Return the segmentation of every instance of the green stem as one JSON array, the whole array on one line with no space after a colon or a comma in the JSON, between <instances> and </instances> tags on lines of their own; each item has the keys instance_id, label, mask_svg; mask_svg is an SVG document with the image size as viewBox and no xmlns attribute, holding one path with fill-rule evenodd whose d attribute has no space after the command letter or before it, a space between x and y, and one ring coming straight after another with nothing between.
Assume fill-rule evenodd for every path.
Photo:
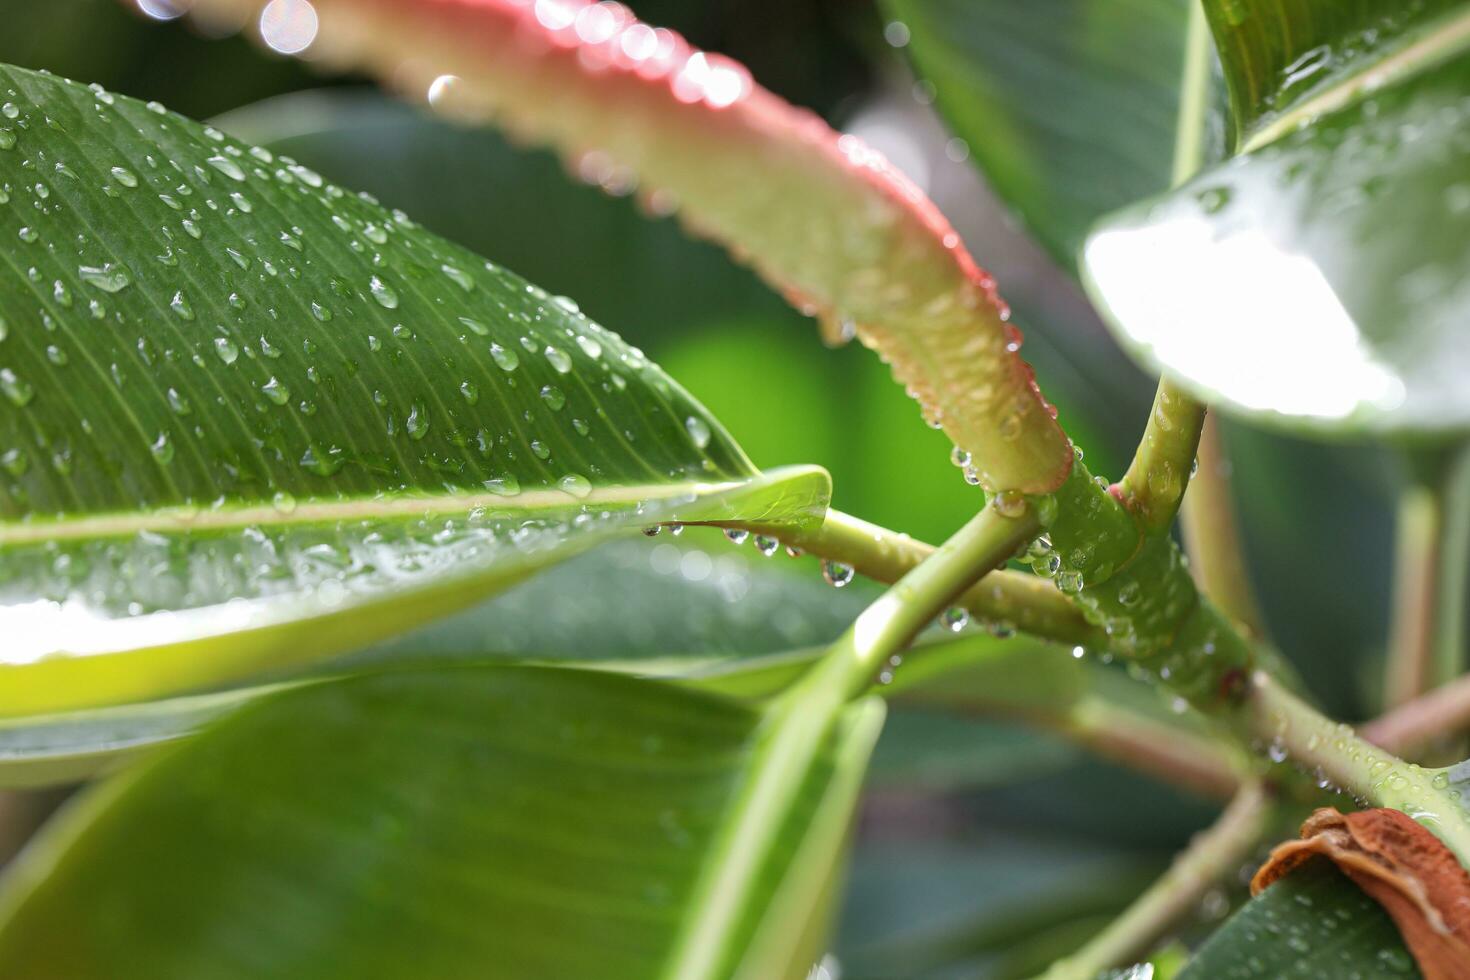
<instances>
[{"instance_id":1,"label":"green stem","mask_svg":"<svg viewBox=\"0 0 1470 980\"><path fill-rule=\"evenodd\" d=\"M931 620L965 593L975 582L1005 562L1040 531L1035 508L1020 495L1002 494L863 612L814 671L812 683L842 689L850 699L867 690L892 656L900 652ZM1013 510L998 503L1003 500L1014 504Z\"/></svg>"},{"instance_id":2,"label":"green stem","mask_svg":"<svg viewBox=\"0 0 1470 980\"><path fill-rule=\"evenodd\" d=\"M1160 381L1143 437L1132 461L1119 486L1122 497L1147 531L1160 531L1171 526L1184 494L1196 454L1205 417L1205 406L1165 377Z\"/></svg>"},{"instance_id":3,"label":"green stem","mask_svg":"<svg viewBox=\"0 0 1470 980\"><path fill-rule=\"evenodd\" d=\"M1230 481L1231 473L1217 418L1206 416L1197 454L1198 469L1191 481L1181 511L1183 536L1193 574L1202 592L1225 613L1255 636L1265 636L1264 622L1247 570L1241 545Z\"/></svg>"},{"instance_id":4,"label":"green stem","mask_svg":"<svg viewBox=\"0 0 1470 980\"><path fill-rule=\"evenodd\" d=\"M748 767L753 776L738 789L731 806L736 815L731 832L712 847L707 872L696 885L688 907L699 910L680 937L664 976L686 980L716 976L731 951L724 946L764 867L760 856L768 853L793 800L800 793L814 758L840 722L849 703L866 692L887 660L909 643L921 628L981 576L999 565L1034 535L1040 526L1033 506L1019 494L1004 493L867 609L812 669L769 705L761 736Z\"/></svg>"},{"instance_id":5,"label":"green stem","mask_svg":"<svg viewBox=\"0 0 1470 980\"><path fill-rule=\"evenodd\" d=\"M980 620L1007 623L1025 633L1061 643L1099 650L1108 649L1108 636L1089 623L1077 606L1047 581L1022 572L999 570L987 574L954 600ZM779 539L783 544L851 567L858 573L879 582L894 583L934 554L934 546L834 510L828 512L821 527L810 530L746 524L738 526Z\"/></svg>"},{"instance_id":6,"label":"green stem","mask_svg":"<svg viewBox=\"0 0 1470 980\"><path fill-rule=\"evenodd\" d=\"M1459 800L1450 795L1448 771L1409 764L1355 733L1349 726L1331 721L1261 671L1253 676L1243 723L1256 737L1269 743L1271 754L1284 753L1300 765L1317 769L1325 780L1369 805L1391 808L1406 812L1435 833L1457 855L1462 864L1470 865L1470 814Z\"/></svg>"},{"instance_id":7,"label":"green stem","mask_svg":"<svg viewBox=\"0 0 1470 980\"><path fill-rule=\"evenodd\" d=\"M1171 525L1186 488L1204 420L1205 406L1165 377L1160 382L1145 431L1128 471L1119 483L1121 494L1147 530L1161 530ZM1210 96L1209 83L1211 40L1201 3L1190 4L1171 179L1175 187L1192 177L1203 166L1207 104Z\"/></svg>"},{"instance_id":8,"label":"green stem","mask_svg":"<svg viewBox=\"0 0 1470 980\"><path fill-rule=\"evenodd\" d=\"M1470 452L1461 447L1449 452L1426 452L1410 457L1411 481L1399 498L1393 600L1386 679L1386 701L1391 706L1401 705L1461 674L1465 666L1464 609L1470 526Z\"/></svg>"},{"instance_id":9,"label":"green stem","mask_svg":"<svg viewBox=\"0 0 1470 980\"><path fill-rule=\"evenodd\" d=\"M1240 789L1215 824L1197 836L1175 860L1167 872L1131 904L1126 911L1076 953L1056 962L1044 975L1047 980L1090 980L1106 969L1130 964L1143 957L1175 923L1193 911L1207 890L1232 873L1257 845L1268 828L1271 805L1269 795L1261 783L1255 780Z\"/></svg>"}]
</instances>

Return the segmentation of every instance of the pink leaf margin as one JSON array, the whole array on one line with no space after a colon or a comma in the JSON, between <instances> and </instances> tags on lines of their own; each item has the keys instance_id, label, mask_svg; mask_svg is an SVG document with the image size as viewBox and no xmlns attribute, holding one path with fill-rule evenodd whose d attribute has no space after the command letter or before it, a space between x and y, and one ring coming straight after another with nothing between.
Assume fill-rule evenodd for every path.
<instances>
[{"instance_id":1,"label":"pink leaf margin","mask_svg":"<svg viewBox=\"0 0 1470 980\"><path fill-rule=\"evenodd\" d=\"M947 220L919 188L877 152L756 84L742 64L698 50L673 31L644 25L621 3L580 0L311 0L320 27L307 56L330 68L360 68L456 117L493 122L520 140L558 150L574 173L619 193L634 189L654 214L676 213L690 232L719 241L802 311L821 317L828 335L854 335L881 355L923 410L969 457L974 474L986 489L1049 493L1064 481L1075 457L1019 350L1021 339L991 277L976 264ZM263 6L258 0L197 0L201 11L253 16Z\"/></svg>"}]
</instances>

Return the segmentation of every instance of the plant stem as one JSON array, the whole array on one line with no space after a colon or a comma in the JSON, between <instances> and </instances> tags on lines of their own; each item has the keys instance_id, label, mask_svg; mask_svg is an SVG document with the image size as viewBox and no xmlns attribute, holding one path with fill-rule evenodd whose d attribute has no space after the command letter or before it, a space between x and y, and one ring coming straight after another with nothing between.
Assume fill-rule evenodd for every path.
<instances>
[{"instance_id":1,"label":"plant stem","mask_svg":"<svg viewBox=\"0 0 1470 980\"><path fill-rule=\"evenodd\" d=\"M1461 802L1449 795L1446 770L1425 768L1407 763L1358 735L1348 725L1335 723L1291 693L1263 671L1253 675L1244 724L1259 739L1269 741L1273 755L1281 751L1300 765L1317 769L1323 778L1367 804L1405 811L1430 829L1457 855L1462 864L1470 865L1470 815Z\"/></svg>"},{"instance_id":2,"label":"plant stem","mask_svg":"<svg viewBox=\"0 0 1470 980\"><path fill-rule=\"evenodd\" d=\"M999 570L988 573L954 601L982 620L1008 623L1025 633L1066 644L1101 650L1108 649L1108 636L1088 622L1080 610L1048 581L1027 573ZM894 583L934 553L934 546L831 509L820 528L808 530L746 524L741 527L777 538L784 544L853 568L857 572L878 582Z\"/></svg>"},{"instance_id":3,"label":"plant stem","mask_svg":"<svg viewBox=\"0 0 1470 980\"><path fill-rule=\"evenodd\" d=\"M1364 739L1385 749L1411 758L1445 736L1462 732L1470 727L1470 674L1462 676L1427 693L1412 701L1402 704L1361 727L1360 732Z\"/></svg>"},{"instance_id":4,"label":"plant stem","mask_svg":"<svg viewBox=\"0 0 1470 980\"><path fill-rule=\"evenodd\" d=\"M1459 675L1465 667L1464 609L1468 539L1470 532L1470 489L1467 481L1469 453L1462 448L1449 452L1428 452L1411 458L1411 482L1399 498L1393 601L1385 688L1387 705L1398 706Z\"/></svg>"},{"instance_id":5,"label":"plant stem","mask_svg":"<svg viewBox=\"0 0 1470 980\"><path fill-rule=\"evenodd\" d=\"M1056 962L1044 976L1049 980L1090 980L1103 970L1132 963L1147 953L1176 922L1191 912L1210 888L1234 871L1259 843L1269 824L1270 796L1258 780L1243 785L1216 822L1197 836L1175 859L1171 867L1120 916L1076 953Z\"/></svg>"},{"instance_id":6,"label":"plant stem","mask_svg":"<svg viewBox=\"0 0 1470 980\"><path fill-rule=\"evenodd\" d=\"M1040 531L1036 508L1017 494L1018 513L1010 517L993 501L927 558L911 570L861 614L812 674L823 678L813 683L835 685L854 698L869 688L891 656L901 652L932 619L968 591L976 581L999 566Z\"/></svg>"},{"instance_id":7,"label":"plant stem","mask_svg":"<svg viewBox=\"0 0 1470 980\"><path fill-rule=\"evenodd\" d=\"M1241 546L1230 482L1230 464L1226 456L1218 422L1213 416L1206 416L1197 453L1198 469L1191 481L1182 508L1182 531L1193 574L1202 592L1229 616L1257 636L1265 635L1264 622L1247 571Z\"/></svg>"},{"instance_id":8,"label":"plant stem","mask_svg":"<svg viewBox=\"0 0 1470 980\"><path fill-rule=\"evenodd\" d=\"M1143 437L1128 470L1119 484L1122 498L1146 531L1156 532L1170 527L1182 499L1198 447L1205 414L1204 406L1165 377L1160 381Z\"/></svg>"}]
</instances>

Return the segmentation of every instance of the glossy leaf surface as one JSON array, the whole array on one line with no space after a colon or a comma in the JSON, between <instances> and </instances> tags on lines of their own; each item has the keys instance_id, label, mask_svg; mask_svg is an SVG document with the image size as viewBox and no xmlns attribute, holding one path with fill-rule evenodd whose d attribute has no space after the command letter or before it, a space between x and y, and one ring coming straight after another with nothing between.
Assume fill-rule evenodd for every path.
<instances>
[{"instance_id":1,"label":"glossy leaf surface","mask_svg":"<svg viewBox=\"0 0 1470 980\"><path fill-rule=\"evenodd\" d=\"M1086 245L1085 270L1093 295L1125 343L1148 363L1175 376L1205 399L1263 422L1324 434L1360 434L1434 441L1470 429L1470 347L1464 325L1470 302L1462 273L1470 253L1470 188L1463 163L1470 140L1470 60L1462 57L1421 67L1421 71L1198 177L1177 191L1105 219Z\"/></svg>"},{"instance_id":2,"label":"glossy leaf surface","mask_svg":"<svg viewBox=\"0 0 1470 980\"><path fill-rule=\"evenodd\" d=\"M637 22L623 6L574 3L536 8L505 0L422 0L414 3L331 0L314 4L321 21L311 51L330 63L364 67L414 91L448 114L490 120L526 140L556 148L576 172L619 193L636 189L657 213L678 213L690 229L722 242L800 307L823 318L833 339L854 335L879 351L934 422L970 454L983 485L1038 493L1057 488L1071 467L1070 447L1017 352L1020 342L989 277L979 269L947 222L914 184L868 147L762 89L733 60L695 50L676 34ZM199 7L258 8L258 3L208 0Z\"/></svg>"},{"instance_id":3,"label":"glossy leaf surface","mask_svg":"<svg viewBox=\"0 0 1470 980\"><path fill-rule=\"evenodd\" d=\"M1264 890L1216 930L1177 978L1180 980L1252 980L1256 978L1356 976L1364 980L1403 980L1420 976L1389 915L1329 862L1314 861Z\"/></svg>"},{"instance_id":4,"label":"glossy leaf surface","mask_svg":"<svg viewBox=\"0 0 1470 980\"><path fill-rule=\"evenodd\" d=\"M1460 0L1203 0L1231 98L1234 136L1237 147L1264 141L1322 112L1379 87L1421 62L1452 52L1470 36L1470 8Z\"/></svg>"},{"instance_id":5,"label":"glossy leaf surface","mask_svg":"<svg viewBox=\"0 0 1470 980\"><path fill-rule=\"evenodd\" d=\"M1022 4L1000 0L887 0L885 11L908 29L915 67L944 115L990 183L1065 268L1073 269L1086 231L1100 215L1168 188L1180 119L1189 7L1185 0L1125 0L1101 5L1075 0L1039 0ZM1207 123L1201 118L1199 129L1217 147L1224 122L1217 106L1212 104Z\"/></svg>"},{"instance_id":6,"label":"glossy leaf surface","mask_svg":"<svg viewBox=\"0 0 1470 980\"><path fill-rule=\"evenodd\" d=\"M803 945L840 851L864 764L883 713L874 701L853 707L824 737L811 766L798 773L791 806L774 815L772 845L758 852L724 850L735 799L759 762L763 715L727 701L651 682L583 671L502 667L393 672L292 691L256 705L161 760L102 789L71 812L12 870L0 900L0 972L15 977L127 978L296 976L353 978L587 976L618 978L727 976L755 961L762 977L803 977L817 954ZM708 971L679 973L678 963L707 908L696 898L709 877L731 872L731 861L751 862L756 885Z\"/></svg>"},{"instance_id":7,"label":"glossy leaf surface","mask_svg":"<svg viewBox=\"0 0 1470 980\"><path fill-rule=\"evenodd\" d=\"M361 644L465 605L609 534L661 520L771 513L778 521L815 519L827 495L825 474L806 470L762 478L716 421L640 354L560 300L300 166L144 104L49 77L9 68L0 72L0 238L8 242L0 287L0 434L5 472L0 480L0 597L9 643L0 666L0 714L50 710L160 693ZM310 645L296 630L314 622Z\"/></svg>"}]
</instances>

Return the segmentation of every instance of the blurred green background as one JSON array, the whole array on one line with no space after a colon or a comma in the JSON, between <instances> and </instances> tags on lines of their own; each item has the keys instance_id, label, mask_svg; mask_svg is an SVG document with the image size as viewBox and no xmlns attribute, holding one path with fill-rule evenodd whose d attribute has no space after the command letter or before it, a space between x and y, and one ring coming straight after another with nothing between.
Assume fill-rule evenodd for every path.
<instances>
[{"instance_id":1,"label":"blurred green background","mask_svg":"<svg viewBox=\"0 0 1470 980\"><path fill-rule=\"evenodd\" d=\"M645 219L632 198L613 198L575 181L547 154L514 148L492 132L459 128L378 93L362 79L318 76L299 62L272 56L238 36L211 38L185 22L158 23L118 0L1 0L0 59L158 101L294 156L348 187L365 190L445 235L576 301L586 313L640 346L706 403L761 465L816 462L832 471L838 508L929 540L941 540L970 516L982 499L950 463L947 439L922 425L916 408L875 357L856 346L827 350L815 328L718 249L686 238L672 221ZM897 714L879 753L966 761L960 766L935 763L901 780L880 780L866 808L839 947L848 977L1016 975L1076 943L1128 898L1214 810L1037 734L998 725ZM922 96L872 4L850 0L724 0L699 5L660 0L635 5L640 16L746 62L765 85L879 146L923 184L999 282L1027 336L1024 352L1095 473L1119 476L1148 410L1154 384L1121 356L1070 278L1018 230ZM1350 719L1372 712L1381 656L1390 550L1389 502L1400 478L1391 458L1370 451L1315 445L1230 425L1227 432L1250 558L1275 634L1329 711ZM811 566L792 562L782 568L814 580Z\"/></svg>"}]
</instances>

